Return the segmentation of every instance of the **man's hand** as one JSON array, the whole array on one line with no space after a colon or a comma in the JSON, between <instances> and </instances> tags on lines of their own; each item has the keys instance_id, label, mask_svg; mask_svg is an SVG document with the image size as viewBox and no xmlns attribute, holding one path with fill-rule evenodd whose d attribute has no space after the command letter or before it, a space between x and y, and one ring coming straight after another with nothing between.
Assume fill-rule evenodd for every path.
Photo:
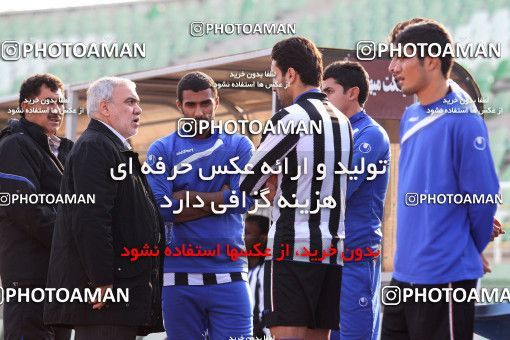
<instances>
[{"instance_id":1,"label":"man's hand","mask_svg":"<svg viewBox=\"0 0 510 340\"><path fill-rule=\"evenodd\" d=\"M483 270L484 274L493 272L490 266L489 260L487 259L483 253L481 254L480 254L483 266Z\"/></svg>"},{"instance_id":2,"label":"man's hand","mask_svg":"<svg viewBox=\"0 0 510 340\"><path fill-rule=\"evenodd\" d=\"M192 213L192 216L185 217L185 216L176 217L176 222L182 222L187 221L198 218L204 217L212 213L212 209L211 206L213 201L216 205L221 204L229 202L224 202L223 194L224 190L230 190L230 186L228 184L224 184L221 189L217 192L203 192L182 190L174 192L172 195L173 199L182 200L186 205L186 197L188 194L189 200L188 204L192 205L200 204L195 208L191 207L183 209L184 214L188 208L191 211L198 212L198 214ZM204 214L205 211L208 214ZM182 213L179 215L183 215Z\"/></svg>"},{"instance_id":3,"label":"man's hand","mask_svg":"<svg viewBox=\"0 0 510 340\"><path fill-rule=\"evenodd\" d=\"M264 188L268 188L269 189L269 193L266 196L269 202L273 203L274 198L276 194L277 189L278 175L273 175L269 177L264 186Z\"/></svg>"},{"instance_id":4,"label":"man's hand","mask_svg":"<svg viewBox=\"0 0 510 340\"><path fill-rule=\"evenodd\" d=\"M99 300L97 301L89 301L90 304L93 304L92 308L95 309L101 309L105 304L105 302L100 302L102 301L106 291L113 288L113 285L107 285L105 286L98 287L95 289L99 289L100 293L99 294Z\"/></svg>"},{"instance_id":5,"label":"man's hand","mask_svg":"<svg viewBox=\"0 0 510 340\"><path fill-rule=\"evenodd\" d=\"M175 192L171 195L173 199L185 201L186 197L187 190L181 190L179 191ZM189 197L191 203L195 198L195 196L194 194L193 196L191 190L189 193Z\"/></svg>"},{"instance_id":6,"label":"man's hand","mask_svg":"<svg viewBox=\"0 0 510 340\"><path fill-rule=\"evenodd\" d=\"M498 237L498 236L506 233L502 228L501 222L498 219L494 218L493 225L493 230L491 236L491 241L495 241L493 240Z\"/></svg>"}]
</instances>

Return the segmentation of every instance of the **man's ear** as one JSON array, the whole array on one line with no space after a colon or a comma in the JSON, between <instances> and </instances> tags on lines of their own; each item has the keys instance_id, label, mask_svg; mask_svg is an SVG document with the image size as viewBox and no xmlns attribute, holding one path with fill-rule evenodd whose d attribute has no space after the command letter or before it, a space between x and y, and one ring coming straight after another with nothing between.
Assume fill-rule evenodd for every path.
<instances>
[{"instance_id":1,"label":"man's ear","mask_svg":"<svg viewBox=\"0 0 510 340\"><path fill-rule=\"evenodd\" d=\"M429 72L434 70L437 69L441 70L441 62L440 58L435 57L435 58L430 57L426 56L424 59L424 64L427 71L429 71Z\"/></svg>"},{"instance_id":2,"label":"man's ear","mask_svg":"<svg viewBox=\"0 0 510 340\"><path fill-rule=\"evenodd\" d=\"M349 89L349 93L348 97L350 101L357 101L358 99L359 94L360 90L359 87L356 86Z\"/></svg>"},{"instance_id":3,"label":"man's ear","mask_svg":"<svg viewBox=\"0 0 510 340\"><path fill-rule=\"evenodd\" d=\"M215 101L214 110L216 110L219 105L220 99L219 101L219 96L217 96L216 98L215 96Z\"/></svg>"},{"instance_id":4,"label":"man's ear","mask_svg":"<svg viewBox=\"0 0 510 340\"><path fill-rule=\"evenodd\" d=\"M27 112L30 107L30 106L27 102L23 101L21 104L20 108L21 108L24 113L25 117L26 117Z\"/></svg>"},{"instance_id":5,"label":"man's ear","mask_svg":"<svg viewBox=\"0 0 510 340\"><path fill-rule=\"evenodd\" d=\"M107 101L103 100L101 100L99 104L99 114L106 117L109 117L111 112L110 111L108 107L108 105Z\"/></svg>"},{"instance_id":6,"label":"man's ear","mask_svg":"<svg viewBox=\"0 0 510 340\"><path fill-rule=\"evenodd\" d=\"M285 79L288 84L290 85L294 83L296 81L298 76L299 76L295 70L291 67L289 67L285 75Z\"/></svg>"},{"instance_id":7,"label":"man's ear","mask_svg":"<svg viewBox=\"0 0 510 340\"><path fill-rule=\"evenodd\" d=\"M182 112L182 104L179 99L176 99L176 105L178 109Z\"/></svg>"}]
</instances>

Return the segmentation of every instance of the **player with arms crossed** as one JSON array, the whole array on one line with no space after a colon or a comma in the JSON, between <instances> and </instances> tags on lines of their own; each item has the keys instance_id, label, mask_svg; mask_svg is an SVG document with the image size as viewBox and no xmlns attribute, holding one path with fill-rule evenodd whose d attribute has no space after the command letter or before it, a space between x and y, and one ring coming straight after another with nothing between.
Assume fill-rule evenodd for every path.
<instances>
[{"instance_id":1,"label":"player with arms crossed","mask_svg":"<svg viewBox=\"0 0 510 340\"><path fill-rule=\"evenodd\" d=\"M242 213L246 212L253 202L249 197L244 203L238 188L239 175L212 174L213 167L227 165L229 170L234 170L229 160L238 157L236 164L243 169L252 154L253 145L247 137L237 134L221 134L210 129L199 130L199 121L212 122L219 103L216 86L212 78L201 72L192 72L185 75L177 85L177 106L195 129L187 132L183 125L180 130L156 141L149 147L147 161L152 168L159 161L164 162L166 172L162 174L150 174L148 178L166 225L168 247L173 250L191 244L194 251L197 246L204 250L213 250L220 246L220 256L166 256L164 266L163 311L165 326L169 340L198 339L207 333L211 340L222 340L231 337L251 336L252 331L252 311L247 274L248 270L246 257L233 262L226 253L226 247L244 248ZM240 206L228 208L223 214L214 214L212 204L219 210L220 204L231 202L231 195L236 195ZM195 206L199 199L204 207L183 207L187 195ZM192 169L175 177L175 172L185 167ZM170 207L160 207L168 204L167 198L172 202ZM211 180L203 179L204 175Z\"/></svg>"}]
</instances>

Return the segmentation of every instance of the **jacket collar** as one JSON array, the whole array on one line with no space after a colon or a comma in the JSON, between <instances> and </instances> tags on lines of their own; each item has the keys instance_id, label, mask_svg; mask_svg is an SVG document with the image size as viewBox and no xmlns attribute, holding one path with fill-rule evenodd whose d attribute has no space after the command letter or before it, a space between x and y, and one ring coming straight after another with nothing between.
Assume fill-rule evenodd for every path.
<instances>
[{"instance_id":1,"label":"jacket collar","mask_svg":"<svg viewBox=\"0 0 510 340\"><path fill-rule=\"evenodd\" d=\"M63 172L63 166L57 157L51 152L48 141L48 137L45 133L43 128L36 124L29 121L22 117L19 122L21 129L25 131L34 141L42 147L44 151L48 154L55 164L60 171Z\"/></svg>"},{"instance_id":2,"label":"jacket collar","mask_svg":"<svg viewBox=\"0 0 510 340\"><path fill-rule=\"evenodd\" d=\"M312 99L316 99L323 100L327 98L326 94L323 93L319 91L315 91L309 90L311 91L304 92L298 96L294 102L294 103L298 103L305 100Z\"/></svg>"},{"instance_id":3,"label":"jacket collar","mask_svg":"<svg viewBox=\"0 0 510 340\"><path fill-rule=\"evenodd\" d=\"M356 113L352 116L349 118L351 125L352 125L363 119L367 117L367 115L364 110L363 108L362 110Z\"/></svg>"},{"instance_id":4,"label":"jacket collar","mask_svg":"<svg viewBox=\"0 0 510 340\"><path fill-rule=\"evenodd\" d=\"M31 138L33 139L45 149L49 150L48 140L48 136L44 133L44 129L40 126L25 119L26 118L21 118L20 121L21 126L23 130L30 135Z\"/></svg>"},{"instance_id":5,"label":"jacket collar","mask_svg":"<svg viewBox=\"0 0 510 340\"><path fill-rule=\"evenodd\" d=\"M94 130L99 132L105 135L111 140L112 140L121 152L128 151L130 151L118 137L106 126L101 122L95 119L91 119L87 128L88 129Z\"/></svg>"}]
</instances>

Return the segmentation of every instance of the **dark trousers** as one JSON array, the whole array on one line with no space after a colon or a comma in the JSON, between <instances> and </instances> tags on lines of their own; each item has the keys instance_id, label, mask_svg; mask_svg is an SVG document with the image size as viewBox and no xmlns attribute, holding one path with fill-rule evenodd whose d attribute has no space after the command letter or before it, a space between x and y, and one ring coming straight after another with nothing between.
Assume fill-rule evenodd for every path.
<instances>
[{"instance_id":1,"label":"dark trousers","mask_svg":"<svg viewBox=\"0 0 510 340\"><path fill-rule=\"evenodd\" d=\"M137 332L137 327L124 326L104 325L86 325L84 326L75 326L75 340L109 340L113 339L118 340L135 340Z\"/></svg>"},{"instance_id":2,"label":"dark trousers","mask_svg":"<svg viewBox=\"0 0 510 340\"><path fill-rule=\"evenodd\" d=\"M6 302L4 305L4 316L3 320L4 326L4 334L5 340L17 340L21 339L28 340L70 340L71 330L69 329L45 326L43 322L43 313L44 303L33 303Z\"/></svg>"},{"instance_id":3,"label":"dark trousers","mask_svg":"<svg viewBox=\"0 0 510 340\"><path fill-rule=\"evenodd\" d=\"M382 325L381 340L448 340L452 339L459 340L469 340L473 339L474 317L474 301L456 301L451 298L446 302L446 294L442 294L443 299L436 302L410 301L397 303L400 299L394 299L397 294L391 293L391 305L385 304ZM469 297L469 290L476 288L476 280L469 280L453 282L449 284L424 285L405 283L393 279L390 284L392 290L404 290L404 288L411 288L425 289L426 292L444 288L463 289ZM432 294L434 301L440 296ZM383 295L383 305L385 299Z\"/></svg>"}]
</instances>

